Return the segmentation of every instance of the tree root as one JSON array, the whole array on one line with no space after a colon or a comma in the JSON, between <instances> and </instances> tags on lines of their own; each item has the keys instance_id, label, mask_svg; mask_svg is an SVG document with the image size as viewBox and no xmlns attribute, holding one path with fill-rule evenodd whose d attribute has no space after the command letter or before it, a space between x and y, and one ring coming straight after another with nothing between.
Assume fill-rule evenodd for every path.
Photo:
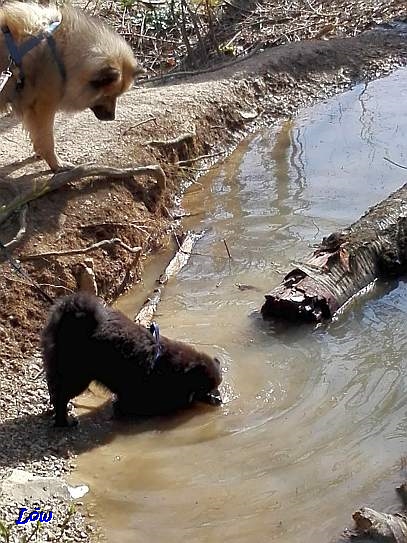
<instances>
[{"instance_id":1,"label":"tree root","mask_svg":"<svg viewBox=\"0 0 407 543\"><path fill-rule=\"evenodd\" d=\"M225 151L221 151L216 153L203 155L184 160L179 161L174 163L175 166L179 166L180 167L188 165L201 160L206 160L214 158L218 156L223 155L227 152Z\"/></svg>"},{"instance_id":2,"label":"tree root","mask_svg":"<svg viewBox=\"0 0 407 543\"><path fill-rule=\"evenodd\" d=\"M78 254L82 254L87 253L93 250L98 249L115 244L119 245L129 252L132 253L137 253L141 251L142 247L138 246L132 247L126 244L119 238L113 238L106 240L102 240L87 247L83 248L62 250L63 251L52 251L34 254L22 255L19 258L21 261L33 259L43 258L51 256L70 256Z\"/></svg>"},{"instance_id":3,"label":"tree root","mask_svg":"<svg viewBox=\"0 0 407 543\"><path fill-rule=\"evenodd\" d=\"M76 167L70 170L59 172L53 175L50 180L40 181L34 179L29 185L20 191L16 188L16 184L3 180L2 185L10 188L15 195L9 203L0 207L0 225L13 213L29 202L41 197L48 193L59 189L70 182L89 177L109 177L116 178L147 175L152 176L157 182L158 187L161 193L166 187L166 176L162 168L158 165L153 165L138 167L117 168L88 163Z\"/></svg>"},{"instance_id":4,"label":"tree root","mask_svg":"<svg viewBox=\"0 0 407 543\"><path fill-rule=\"evenodd\" d=\"M26 232L27 220L27 205L26 205L20 209L19 218L20 225L19 229L16 235L13 239L6 243L4 243L4 245L7 249L11 249L12 248L20 242L24 236Z\"/></svg>"},{"instance_id":5,"label":"tree root","mask_svg":"<svg viewBox=\"0 0 407 543\"><path fill-rule=\"evenodd\" d=\"M196 135L196 131L195 129L191 132L182 134L176 138L168 140L152 140L148 141L145 145L161 148L177 148L185 144L185 143L192 142Z\"/></svg>"}]
</instances>

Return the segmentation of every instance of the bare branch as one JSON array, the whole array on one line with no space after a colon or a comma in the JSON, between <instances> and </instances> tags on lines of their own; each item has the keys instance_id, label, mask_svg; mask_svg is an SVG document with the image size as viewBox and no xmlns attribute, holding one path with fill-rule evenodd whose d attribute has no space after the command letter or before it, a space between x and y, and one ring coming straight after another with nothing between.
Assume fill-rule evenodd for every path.
<instances>
[{"instance_id":1,"label":"bare branch","mask_svg":"<svg viewBox=\"0 0 407 543\"><path fill-rule=\"evenodd\" d=\"M138 127L142 125L153 121L157 124L156 121L156 117L151 117L149 118L144 120L137 123L136 124L129 127L125 130L123 131L122 135L126 135L132 131L133 129Z\"/></svg>"}]
</instances>

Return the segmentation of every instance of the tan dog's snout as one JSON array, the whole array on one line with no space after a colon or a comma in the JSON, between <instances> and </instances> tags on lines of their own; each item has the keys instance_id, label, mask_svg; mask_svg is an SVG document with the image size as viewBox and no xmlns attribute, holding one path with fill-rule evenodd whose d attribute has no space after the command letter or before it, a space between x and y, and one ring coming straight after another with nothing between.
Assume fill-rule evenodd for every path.
<instances>
[{"instance_id":1,"label":"tan dog's snout","mask_svg":"<svg viewBox=\"0 0 407 543\"><path fill-rule=\"evenodd\" d=\"M90 108L93 112L97 119L104 121L110 121L115 119L116 99L110 103L97 104Z\"/></svg>"}]
</instances>

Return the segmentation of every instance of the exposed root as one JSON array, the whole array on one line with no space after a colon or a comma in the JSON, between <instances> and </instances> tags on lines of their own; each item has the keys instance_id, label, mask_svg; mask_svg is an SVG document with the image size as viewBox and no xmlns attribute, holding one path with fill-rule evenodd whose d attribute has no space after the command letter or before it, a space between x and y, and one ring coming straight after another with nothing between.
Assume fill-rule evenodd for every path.
<instances>
[{"instance_id":1,"label":"exposed root","mask_svg":"<svg viewBox=\"0 0 407 543\"><path fill-rule=\"evenodd\" d=\"M143 248L139 246L132 247L126 244L119 238L113 238L108 240L102 240L87 247L83 248L73 249L69 249L61 251L52 251L34 254L22 255L20 256L20 260L27 260L34 259L43 258L51 256L68 256L87 253L91 251L116 244L120 245L122 247L126 250L131 253L139 253Z\"/></svg>"},{"instance_id":2,"label":"exposed root","mask_svg":"<svg viewBox=\"0 0 407 543\"><path fill-rule=\"evenodd\" d=\"M225 154L227 152L225 151L221 151L216 153L204 155L184 160L179 161L174 163L175 166L184 166L202 160L211 159Z\"/></svg>"},{"instance_id":3,"label":"exposed root","mask_svg":"<svg viewBox=\"0 0 407 543\"><path fill-rule=\"evenodd\" d=\"M122 134L123 136L128 134L134 129L140 126L153 121L157 124L156 121L156 117L150 117L146 119L137 123L136 124L129 127L125 130L124 130Z\"/></svg>"},{"instance_id":4,"label":"exposed root","mask_svg":"<svg viewBox=\"0 0 407 543\"><path fill-rule=\"evenodd\" d=\"M168 140L152 140L148 141L145 145L161 148L176 148L187 143L192 143L196 135L196 131L195 129L191 132L182 134L176 138Z\"/></svg>"},{"instance_id":5,"label":"exposed root","mask_svg":"<svg viewBox=\"0 0 407 543\"><path fill-rule=\"evenodd\" d=\"M110 177L114 178L135 177L146 175L152 176L157 182L158 187L161 193L166 187L166 177L162 168L158 165L153 165L138 167L115 168L96 164L88 163L76 167L70 170L59 172L53 175L50 180L40 181L34 179L28 186L20 192L7 204L0 207L0 225L14 212L29 202L41 197L48 193L59 189L70 182L89 177ZM16 187L6 180L7 188L10 184L15 194L17 192Z\"/></svg>"},{"instance_id":6,"label":"exposed root","mask_svg":"<svg viewBox=\"0 0 407 543\"><path fill-rule=\"evenodd\" d=\"M78 290L88 292L94 296L98 296L98 291L94 269L93 259L88 258L78 264L77 274L75 274L77 283Z\"/></svg>"},{"instance_id":7,"label":"exposed root","mask_svg":"<svg viewBox=\"0 0 407 543\"><path fill-rule=\"evenodd\" d=\"M16 235L13 239L6 243L4 243L4 246L8 249L12 248L20 242L26 233L27 219L27 205L26 205L20 210L19 217L20 226Z\"/></svg>"}]
</instances>

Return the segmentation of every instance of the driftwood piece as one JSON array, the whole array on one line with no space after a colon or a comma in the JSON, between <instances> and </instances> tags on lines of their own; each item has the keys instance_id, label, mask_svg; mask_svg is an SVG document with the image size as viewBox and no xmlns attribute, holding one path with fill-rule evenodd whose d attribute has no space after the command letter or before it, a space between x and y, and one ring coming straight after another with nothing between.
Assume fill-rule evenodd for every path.
<instances>
[{"instance_id":1,"label":"driftwood piece","mask_svg":"<svg viewBox=\"0 0 407 543\"><path fill-rule=\"evenodd\" d=\"M120 178L133 176L134 177L145 175L152 176L156 181L161 191L165 189L166 185L166 177L164 172L159 165L152 165L140 167L136 167L116 168L89 163L78 166L72 169L56 173L49 179L34 180L28 184L24 184L23 190L19 191L13 183L6 181L1 182L8 186L12 186L15 195L9 203L0 206L0 225L13 213L27 203L40 197L50 192L57 190L70 182L89 177L105 177Z\"/></svg>"},{"instance_id":2,"label":"driftwood piece","mask_svg":"<svg viewBox=\"0 0 407 543\"><path fill-rule=\"evenodd\" d=\"M407 271L407 183L383 201L370 209L366 214L348 228L340 232L336 232L323 239L310 258L303 263L297 264L295 268L286 275L282 283L264 296L266 300L261 310L263 318L281 318L296 321L319 323L330 318L349 300L379 277L393 277L401 275Z\"/></svg>"},{"instance_id":3,"label":"driftwood piece","mask_svg":"<svg viewBox=\"0 0 407 543\"><path fill-rule=\"evenodd\" d=\"M407 516L405 512L407 501L407 485L404 483L395 489L403 505L404 513L382 513L368 507L362 507L351 515L355 524L353 529L346 529L341 540L367 540L379 543L407 543Z\"/></svg>"},{"instance_id":4,"label":"driftwood piece","mask_svg":"<svg viewBox=\"0 0 407 543\"><path fill-rule=\"evenodd\" d=\"M175 276L187 263L192 253L192 250L196 242L202 237L203 233L188 232L180 246L177 238L178 250L165 269L158 280L158 282L161 286L156 288L143 305L141 309L134 318L134 321L147 327L151 324L159 302L160 302L162 293L164 286L170 278Z\"/></svg>"},{"instance_id":5,"label":"driftwood piece","mask_svg":"<svg viewBox=\"0 0 407 543\"><path fill-rule=\"evenodd\" d=\"M134 318L135 322L146 327L148 327L151 323L159 302L161 301L162 288L156 288L152 294L152 295L148 297L146 301L143 305L141 309Z\"/></svg>"},{"instance_id":6,"label":"driftwood piece","mask_svg":"<svg viewBox=\"0 0 407 543\"><path fill-rule=\"evenodd\" d=\"M355 522L355 529L356 535L369 537L375 541L390 543L406 543L407 539L407 516L401 513L391 514L378 512L373 509L367 507L363 507L352 515Z\"/></svg>"},{"instance_id":7,"label":"driftwood piece","mask_svg":"<svg viewBox=\"0 0 407 543\"><path fill-rule=\"evenodd\" d=\"M90 293L95 296L98 296L98 290L94 268L94 262L92 258L88 258L78 264L77 269L75 276L77 284L77 290Z\"/></svg>"},{"instance_id":8,"label":"driftwood piece","mask_svg":"<svg viewBox=\"0 0 407 543\"><path fill-rule=\"evenodd\" d=\"M165 284L169 279L177 274L187 263L191 255L192 250L196 242L202 237L203 233L188 232L183 241L181 245L178 246L178 250L164 271L160 276L158 282L161 284Z\"/></svg>"}]
</instances>

